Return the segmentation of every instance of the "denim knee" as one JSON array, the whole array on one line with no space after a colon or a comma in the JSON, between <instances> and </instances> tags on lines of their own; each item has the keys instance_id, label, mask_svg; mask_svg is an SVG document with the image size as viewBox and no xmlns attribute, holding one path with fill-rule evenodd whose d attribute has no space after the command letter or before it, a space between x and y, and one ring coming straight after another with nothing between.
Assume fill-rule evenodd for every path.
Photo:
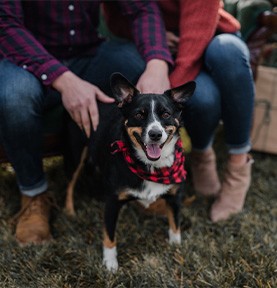
<instances>
[{"instance_id":1,"label":"denim knee","mask_svg":"<svg viewBox=\"0 0 277 288\"><path fill-rule=\"evenodd\" d=\"M30 73L6 60L0 61L0 116L1 130L5 130L5 123L10 127L22 129L27 121L28 122L30 117L38 116L42 113L43 105L42 101L43 93L43 89L38 79L37 79Z\"/></svg>"},{"instance_id":2,"label":"denim knee","mask_svg":"<svg viewBox=\"0 0 277 288\"><path fill-rule=\"evenodd\" d=\"M233 34L228 34L226 33L215 36L207 48L205 52L205 64L208 69L213 73L217 71L221 72L221 75L224 75L224 77L232 77L233 74L237 80L238 75L237 73L243 72L243 69L240 69L241 65L246 66L250 68L250 64L249 62L250 58L250 54L248 49L245 43L237 36Z\"/></svg>"}]
</instances>

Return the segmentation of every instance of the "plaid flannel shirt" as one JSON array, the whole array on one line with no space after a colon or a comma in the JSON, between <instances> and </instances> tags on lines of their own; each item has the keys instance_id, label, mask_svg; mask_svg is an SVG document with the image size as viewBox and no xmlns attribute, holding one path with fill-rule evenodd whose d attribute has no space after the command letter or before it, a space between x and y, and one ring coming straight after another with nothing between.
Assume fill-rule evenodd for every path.
<instances>
[{"instance_id":1,"label":"plaid flannel shirt","mask_svg":"<svg viewBox=\"0 0 277 288\"><path fill-rule=\"evenodd\" d=\"M70 0L41 0L37 1L25 0L0 0L0 60L6 58L17 65L27 70L36 76L45 85L49 85L60 75L69 69L62 64L61 60L81 56L94 55L98 46L103 40L98 32L99 15L101 0L87 1L80 0L76 1ZM164 25L161 19L159 11L155 1L122 1L118 1L123 14L129 17L131 21L131 27L135 42L138 50L146 62L152 59L162 59L172 64L171 56L167 46L164 29Z\"/></svg>"}]
</instances>

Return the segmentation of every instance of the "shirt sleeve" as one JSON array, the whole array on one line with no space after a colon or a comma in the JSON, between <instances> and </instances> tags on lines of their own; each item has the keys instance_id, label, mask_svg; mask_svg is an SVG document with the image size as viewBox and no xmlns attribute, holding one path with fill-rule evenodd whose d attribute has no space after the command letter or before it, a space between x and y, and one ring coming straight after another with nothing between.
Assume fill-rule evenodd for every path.
<instances>
[{"instance_id":1,"label":"shirt sleeve","mask_svg":"<svg viewBox=\"0 0 277 288\"><path fill-rule=\"evenodd\" d=\"M170 76L171 85L174 87L181 85L187 81L194 80L200 71L202 65L203 55L205 50L215 33L218 21L219 0L212 0L204 2L201 0L180 0L180 15L179 30L180 40L174 69Z\"/></svg>"},{"instance_id":2,"label":"shirt sleeve","mask_svg":"<svg viewBox=\"0 0 277 288\"><path fill-rule=\"evenodd\" d=\"M165 61L172 65L173 61L166 42L166 37L164 23L160 14L160 12L156 2L154 1L118 1L121 6L123 14L129 17L131 23L131 27L133 38L139 52L147 63L150 59L160 59Z\"/></svg>"},{"instance_id":3,"label":"shirt sleeve","mask_svg":"<svg viewBox=\"0 0 277 288\"><path fill-rule=\"evenodd\" d=\"M0 55L33 74L45 85L49 85L59 76L66 71L69 69L63 65L54 57L46 51L46 50L24 26L23 21L23 13L21 1L17 1L1 0L0 5Z\"/></svg>"}]
</instances>

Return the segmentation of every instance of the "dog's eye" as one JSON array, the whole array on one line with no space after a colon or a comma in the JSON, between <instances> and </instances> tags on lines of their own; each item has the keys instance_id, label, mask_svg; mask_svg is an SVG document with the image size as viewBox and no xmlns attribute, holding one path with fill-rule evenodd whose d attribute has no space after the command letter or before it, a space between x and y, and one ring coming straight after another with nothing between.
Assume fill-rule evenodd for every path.
<instances>
[{"instance_id":1,"label":"dog's eye","mask_svg":"<svg viewBox=\"0 0 277 288\"><path fill-rule=\"evenodd\" d=\"M163 112L162 117L164 119L168 119L171 115L171 114L167 112Z\"/></svg>"},{"instance_id":2,"label":"dog's eye","mask_svg":"<svg viewBox=\"0 0 277 288\"><path fill-rule=\"evenodd\" d=\"M134 117L136 118L134 119L141 120L143 119L143 114L139 112L137 113L136 113Z\"/></svg>"}]
</instances>

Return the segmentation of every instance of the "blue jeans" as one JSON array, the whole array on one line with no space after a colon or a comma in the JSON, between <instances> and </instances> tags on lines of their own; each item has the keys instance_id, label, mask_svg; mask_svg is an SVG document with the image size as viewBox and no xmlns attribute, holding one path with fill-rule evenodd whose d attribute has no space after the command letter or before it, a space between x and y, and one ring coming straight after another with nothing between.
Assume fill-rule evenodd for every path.
<instances>
[{"instance_id":1,"label":"blue jeans","mask_svg":"<svg viewBox=\"0 0 277 288\"><path fill-rule=\"evenodd\" d=\"M41 85L40 81L30 73L6 60L0 61L0 142L4 147L9 160L12 164L15 171L19 188L22 194L29 196L35 196L47 190L48 186L46 178L43 170L42 159L42 116L46 110L54 106L61 104L61 98L60 94L52 89L47 89ZM97 86L110 96L111 94L109 82L110 75L114 72L119 72L126 76L129 80L135 83L145 68L145 63L137 51L134 45L128 42L107 41L100 45L96 54L94 57L76 58L63 61L70 69L80 77L92 83Z\"/></svg>"},{"instance_id":2,"label":"blue jeans","mask_svg":"<svg viewBox=\"0 0 277 288\"><path fill-rule=\"evenodd\" d=\"M192 146L194 150L203 151L207 149L212 145L215 131L221 119L224 124L225 141L230 154L238 154L248 152L251 148L250 134L254 104L254 83L249 61L249 52L247 47L243 41L235 35L231 34L221 34L214 37L207 48L204 55L204 67L196 79L196 91L192 98L187 102L187 106L184 112L184 120L185 126L191 138Z\"/></svg>"}]
</instances>

